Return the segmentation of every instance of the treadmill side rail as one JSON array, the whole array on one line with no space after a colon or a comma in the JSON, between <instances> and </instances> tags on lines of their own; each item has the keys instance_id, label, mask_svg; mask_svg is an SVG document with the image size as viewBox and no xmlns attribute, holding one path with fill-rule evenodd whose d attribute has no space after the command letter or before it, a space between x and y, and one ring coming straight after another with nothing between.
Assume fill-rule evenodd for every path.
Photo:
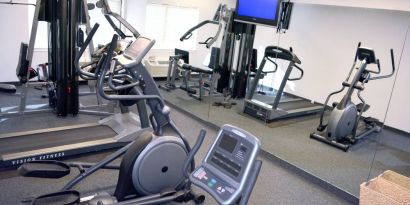
<instances>
[{"instance_id":1,"label":"treadmill side rail","mask_svg":"<svg viewBox=\"0 0 410 205\"><path fill-rule=\"evenodd\" d=\"M39 160L51 160L53 159L67 157L80 154L78 152L84 153L93 152L102 150L107 149L111 149L121 147L125 145L125 143L119 143L109 137L108 139L98 140L60 146L35 150L30 150L30 151L14 153L6 154L1 156L0 164L0 168L15 167L20 165L24 163Z\"/></svg>"}]
</instances>

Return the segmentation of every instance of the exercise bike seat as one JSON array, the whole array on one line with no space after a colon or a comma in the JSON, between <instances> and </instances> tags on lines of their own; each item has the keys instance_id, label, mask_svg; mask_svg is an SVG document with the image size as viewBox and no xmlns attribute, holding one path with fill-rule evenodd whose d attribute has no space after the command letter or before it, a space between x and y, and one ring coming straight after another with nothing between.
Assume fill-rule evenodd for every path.
<instances>
[{"instance_id":1,"label":"exercise bike seat","mask_svg":"<svg viewBox=\"0 0 410 205\"><path fill-rule=\"evenodd\" d=\"M16 93L17 90L15 86L10 84L0 84L0 93Z\"/></svg>"},{"instance_id":2,"label":"exercise bike seat","mask_svg":"<svg viewBox=\"0 0 410 205\"><path fill-rule=\"evenodd\" d=\"M365 107L363 103L360 103L356 105L357 111L360 112L362 111L365 112L370 108L370 105L366 104Z\"/></svg>"}]
</instances>

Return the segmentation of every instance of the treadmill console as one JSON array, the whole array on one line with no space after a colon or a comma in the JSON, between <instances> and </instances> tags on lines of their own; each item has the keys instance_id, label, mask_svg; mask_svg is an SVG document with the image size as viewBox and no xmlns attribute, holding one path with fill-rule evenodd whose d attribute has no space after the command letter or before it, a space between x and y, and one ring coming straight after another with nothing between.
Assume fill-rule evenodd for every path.
<instances>
[{"instance_id":1,"label":"treadmill console","mask_svg":"<svg viewBox=\"0 0 410 205\"><path fill-rule=\"evenodd\" d=\"M246 131L230 125L224 125L219 132L214 143L199 167L190 175L190 181L194 184L205 190L216 199L219 204L233 204L238 200L248 182L247 181L248 177L253 169L252 168L257 157L260 147L260 143L258 139Z\"/></svg>"}]
</instances>

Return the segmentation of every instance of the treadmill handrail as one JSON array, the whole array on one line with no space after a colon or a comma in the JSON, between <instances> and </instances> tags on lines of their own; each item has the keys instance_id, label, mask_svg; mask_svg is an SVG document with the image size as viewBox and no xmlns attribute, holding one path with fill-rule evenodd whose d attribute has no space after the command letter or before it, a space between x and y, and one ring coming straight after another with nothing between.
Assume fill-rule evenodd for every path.
<instances>
[{"instance_id":1,"label":"treadmill handrail","mask_svg":"<svg viewBox=\"0 0 410 205\"><path fill-rule=\"evenodd\" d=\"M285 49L277 46L267 46L265 49L265 56L281 59L293 62L296 64L301 64L301 62L297 56L290 50Z\"/></svg>"},{"instance_id":2,"label":"treadmill handrail","mask_svg":"<svg viewBox=\"0 0 410 205\"><path fill-rule=\"evenodd\" d=\"M271 71L264 71L266 72L263 71L263 67L261 68L263 73L274 73L277 71L278 67L277 63L276 62L272 60L270 56L265 56L265 59L269 61L273 64L275 65L275 69Z\"/></svg>"},{"instance_id":3,"label":"treadmill handrail","mask_svg":"<svg viewBox=\"0 0 410 205\"><path fill-rule=\"evenodd\" d=\"M293 67L297 68L301 73L301 75L299 77L295 78L288 78L288 81L294 81L301 80L303 78L304 74L304 70L295 64L293 64Z\"/></svg>"}]
</instances>

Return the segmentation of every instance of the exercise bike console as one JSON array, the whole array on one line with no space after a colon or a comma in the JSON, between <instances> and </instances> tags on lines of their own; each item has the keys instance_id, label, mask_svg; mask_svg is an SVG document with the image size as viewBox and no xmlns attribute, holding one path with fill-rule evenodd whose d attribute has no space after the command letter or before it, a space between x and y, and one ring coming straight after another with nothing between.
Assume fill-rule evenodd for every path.
<instances>
[{"instance_id":1,"label":"exercise bike console","mask_svg":"<svg viewBox=\"0 0 410 205\"><path fill-rule=\"evenodd\" d=\"M194 184L205 190L216 199L219 204L231 204L236 203L239 198L243 200L249 187L253 187L256 179L252 177L254 172L259 172L260 167L255 163L260 147L260 143L258 139L249 133L245 131L229 125L224 125L221 129L214 143L199 167L190 175L190 181Z\"/></svg>"}]
</instances>

